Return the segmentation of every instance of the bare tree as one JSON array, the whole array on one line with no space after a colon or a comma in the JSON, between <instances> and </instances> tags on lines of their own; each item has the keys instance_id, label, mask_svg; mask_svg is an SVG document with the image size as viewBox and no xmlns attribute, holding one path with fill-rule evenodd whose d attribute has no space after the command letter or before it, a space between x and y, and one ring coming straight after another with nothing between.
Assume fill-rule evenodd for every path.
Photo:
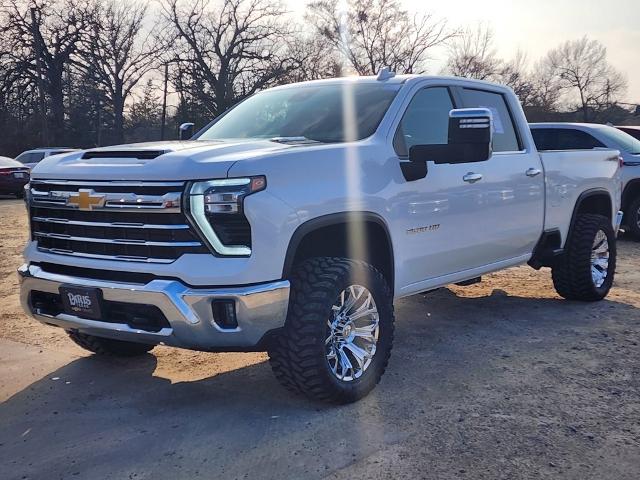
<instances>
[{"instance_id":1,"label":"bare tree","mask_svg":"<svg viewBox=\"0 0 640 480\"><path fill-rule=\"evenodd\" d=\"M212 6L208 0L192 0L184 4L176 0L163 0L162 13L169 35L166 39L167 49L181 65L180 70L191 75L191 85L200 102L206 106L211 115L218 115L242 99L261 89L277 84L297 67L288 49L292 29L286 22L287 13L280 3L267 0L223 0Z\"/></svg>"},{"instance_id":2,"label":"bare tree","mask_svg":"<svg viewBox=\"0 0 640 480\"><path fill-rule=\"evenodd\" d=\"M81 41L86 34L92 6L80 0L34 0L28 3L17 0L10 0L5 7L8 22L0 33L7 36L11 48L10 53L12 59L25 75L36 81L41 74L49 102L50 122L54 142L65 142L65 105L64 78ZM39 62L43 68L38 68Z\"/></svg>"},{"instance_id":3,"label":"bare tree","mask_svg":"<svg viewBox=\"0 0 640 480\"><path fill-rule=\"evenodd\" d=\"M591 109L596 110L609 107L614 104L626 89L626 79L607 62L606 55L606 48L600 42L583 37L582 39L566 42L549 52L544 60L545 68L551 70L558 79L560 88L578 98L578 106L582 112L584 121L589 121Z\"/></svg>"},{"instance_id":4,"label":"bare tree","mask_svg":"<svg viewBox=\"0 0 640 480\"><path fill-rule=\"evenodd\" d=\"M494 43L494 30L486 24L481 24L474 28L467 28L450 43L448 60L445 69L446 73L456 76L484 80L491 80L500 74L503 67L503 61L498 58Z\"/></svg>"},{"instance_id":5,"label":"bare tree","mask_svg":"<svg viewBox=\"0 0 640 480\"><path fill-rule=\"evenodd\" d=\"M299 31L293 38L289 47L291 56L295 63L296 67L292 69L287 78L287 83L297 82L342 76L343 74L340 58L331 46L327 43L325 39L318 35L306 35Z\"/></svg>"},{"instance_id":6,"label":"bare tree","mask_svg":"<svg viewBox=\"0 0 640 480\"><path fill-rule=\"evenodd\" d=\"M89 35L82 53L82 63L84 70L94 78L96 82L104 91L113 113L114 140L119 143L124 142L124 115L125 103L141 80L157 63L158 48L154 42L152 32L145 32L144 23L147 12L147 4L110 1L98 4L92 23Z\"/></svg>"},{"instance_id":7,"label":"bare tree","mask_svg":"<svg viewBox=\"0 0 640 480\"><path fill-rule=\"evenodd\" d=\"M535 107L538 111L548 113L558 111L562 92L558 79L553 68L543 59L534 64L531 75L532 93L529 105Z\"/></svg>"},{"instance_id":8,"label":"bare tree","mask_svg":"<svg viewBox=\"0 0 640 480\"><path fill-rule=\"evenodd\" d=\"M323 37L343 58L349 68L361 75L375 75L385 65L400 73L420 73L424 71L429 52L435 47L444 44L454 36L455 32L449 29L445 20L437 20L430 14L410 14L402 8L399 0L348 0L346 9L341 10L339 0L317 0L310 3L308 7L307 21L316 28L317 33Z\"/></svg>"}]
</instances>

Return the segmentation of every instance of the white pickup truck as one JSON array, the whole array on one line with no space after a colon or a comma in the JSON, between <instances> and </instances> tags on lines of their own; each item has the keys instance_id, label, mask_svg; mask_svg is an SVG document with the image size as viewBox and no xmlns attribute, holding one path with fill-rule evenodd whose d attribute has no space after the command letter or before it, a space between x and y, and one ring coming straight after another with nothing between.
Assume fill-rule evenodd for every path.
<instances>
[{"instance_id":1,"label":"white pickup truck","mask_svg":"<svg viewBox=\"0 0 640 480\"><path fill-rule=\"evenodd\" d=\"M20 271L23 308L41 322L64 328L78 345L98 354L141 355L159 344L206 351L268 351L275 376L288 388L328 402L352 402L364 396L378 383L389 361L394 329L393 300L454 283L469 283L490 272L527 263L534 267L550 266L558 293L568 299L590 301L605 298L613 282L616 259L616 231L621 222L619 156L615 150L538 153L521 107L511 89L485 82L426 76L396 76L386 71L379 76L318 81L272 88L250 97L197 133L191 141L160 142L94 149L45 159L34 169L27 197L32 233Z\"/></svg>"}]
</instances>

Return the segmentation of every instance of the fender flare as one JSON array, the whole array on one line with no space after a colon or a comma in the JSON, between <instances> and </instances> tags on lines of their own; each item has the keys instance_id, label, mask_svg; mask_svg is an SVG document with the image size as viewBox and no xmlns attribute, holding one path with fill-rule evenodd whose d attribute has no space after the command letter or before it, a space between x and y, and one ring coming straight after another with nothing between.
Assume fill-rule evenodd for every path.
<instances>
[{"instance_id":1,"label":"fender flare","mask_svg":"<svg viewBox=\"0 0 640 480\"><path fill-rule=\"evenodd\" d=\"M393 285L395 274L395 264L393 243L388 226L383 217L376 213L368 211L343 211L320 216L306 221L297 227L290 240L287 249L284 262L282 278L288 278L293 268L293 264L299 247L305 237L309 234L319 229L334 225L347 224L353 221L355 217L364 223L374 223L381 227L385 233L386 239L390 249L391 273L393 278L389 278L391 289Z\"/></svg>"},{"instance_id":2,"label":"fender flare","mask_svg":"<svg viewBox=\"0 0 640 480\"><path fill-rule=\"evenodd\" d=\"M609 191L603 188L594 188L585 191L581 193L575 203L568 231L566 237L562 243L564 249L566 242L571 235L573 231L577 218L578 212L582 204L588 199L592 197L597 196L605 195L608 199L612 207L614 206L613 200ZM612 210L608 215L613 215Z\"/></svg>"}]
</instances>

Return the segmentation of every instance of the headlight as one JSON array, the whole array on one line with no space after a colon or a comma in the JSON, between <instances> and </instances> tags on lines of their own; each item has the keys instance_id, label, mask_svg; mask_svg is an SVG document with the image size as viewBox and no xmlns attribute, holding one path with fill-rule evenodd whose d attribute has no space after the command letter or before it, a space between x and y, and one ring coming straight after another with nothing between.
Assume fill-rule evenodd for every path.
<instances>
[{"instance_id":1,"label":"headlight","mask_svg":"<svg viewBox=\"0 0 640 480\"><path fill-rule=\"evenodd\" d=\"M247 196L265 189L266 185L266 178L262 176L253 177L215 180L192 183L189 194L189 212L192 219L211 248L218 254L233 256L247 256L251 254L251 232L249 223L244 214L244 200Z\"/></svg>"}]
</instances>

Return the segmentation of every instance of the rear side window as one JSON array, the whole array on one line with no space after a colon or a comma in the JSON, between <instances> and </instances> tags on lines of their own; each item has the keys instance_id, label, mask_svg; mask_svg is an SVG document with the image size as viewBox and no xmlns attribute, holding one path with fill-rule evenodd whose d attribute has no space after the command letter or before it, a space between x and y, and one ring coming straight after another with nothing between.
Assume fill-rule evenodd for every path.
<instances>
[{"instance_id":1,"label":"rear side window","mask_svg":"<svg viewBox=\"0 0 640 480\"><path fill-rule=\"evenodd\" d=\"M444 87L432 87L418 91L412 99L403 117L394 139L394 148L400 157L408 156L410 147L416 145L448 144L448 131L449 113L454 107L448 88Z\"/></svg>"},{"instance_id":2,"label":"rear side window","mask_svg":"<svg viewBox=\"0 0 640 480\"><path fill-rule=\"evenodd\" d=\"M30 162L35 163L37 163L41 161L44 157L45 153L43 152L35 152L30 154Z\"/></svg>"},{"instance_id":3,"label":"rear side window","mask_svg":"<svg viewBox=\"0 0 640 480\"><path fill-rule=\"evenodd\" d=\"M493 151L497 152L516 151L521 150L520 142L517 135L512 116L504 97L502 94L480 90L462 88L462 94L465 107L472 108L487 108L493 112L494 134Z\"/></svg>"},{"instance_id":4,"label":"rear side window","mask_svg":"<svg viewBox=\"0 0 640 480\"><path fill-rule=\"evenodd\" d=\"M536 129L532 129L532 134L538 150L587 150L606 146L586 132L574 129Z\"/></svg>"},{"instance_id":5,"label":"rear side window","mask_svg":"<svg viewBox=\"0 0 640 480\"><path fill-rule=\"evenodd\" d=\"M16 160L24 164L29 163L37 163L44 158L44 152L26 152L19 155Z\"/></svg>"}]
</instances>

